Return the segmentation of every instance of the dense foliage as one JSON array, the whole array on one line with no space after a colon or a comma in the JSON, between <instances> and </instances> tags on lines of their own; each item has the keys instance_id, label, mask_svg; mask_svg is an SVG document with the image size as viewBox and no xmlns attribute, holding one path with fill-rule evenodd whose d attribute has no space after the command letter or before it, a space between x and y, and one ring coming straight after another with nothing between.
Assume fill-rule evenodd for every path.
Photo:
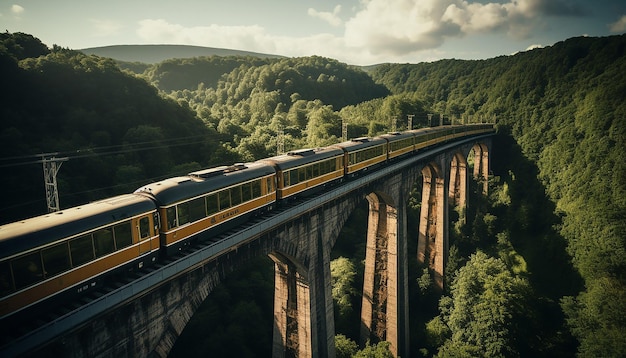
<instances>
[{"instance_id":1,"label":"dense foliage","mask_svg":"<svg viewBox=\"0 0 626 358\"><path fill-rule=\"evenodd\" d=\"M525 156L538 166L539 176L561 219L558 228L567 241L567 249L584 281L585 290L575 297L564 297L563 305L570 328L580 343L579 352L580 356L623 356L626 351L626 341L620 337L626 328L626 310L624 296L626 289L626 194L626 165L623 157L626 147L626 35L603 38L573 38L550 47L483 61L446 60L428 64L406 65L383 65L372 71L373 77L397 93L411 92L421 95L439 111L449 117L496 117L499 123L508 126ZM520 215L534 215L521 207Z\"/></svg>"}]
</instances>

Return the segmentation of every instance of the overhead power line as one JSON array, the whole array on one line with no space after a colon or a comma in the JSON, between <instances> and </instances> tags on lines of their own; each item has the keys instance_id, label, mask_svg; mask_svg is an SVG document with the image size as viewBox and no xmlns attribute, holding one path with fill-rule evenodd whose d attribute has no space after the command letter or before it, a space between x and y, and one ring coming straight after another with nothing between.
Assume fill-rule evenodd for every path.
<instances>
[{"instance_id":1,"label":"overhead power line","mask_svg":"<svg viewBox=\"0 0 626 358\"><path fill-rule=\"evenodd\" d=\"M42 157L62 156L71 159L76 159L101 156L130 153L135 152L165 148L193 145L203 143L204 140L189 141L190 139L205 138L205 136L196 136L184 137L161 140L145 142L132 143L110 146L97 147L61 152L55 152L0 158L0 162L4 161L21 160L13 163L0 164L0 168L20 166L34 164L39 164L43 163ZM137 146L148 145L158 143L160 145L143 147L138 148Z\"/></svg>"}]
</instances>

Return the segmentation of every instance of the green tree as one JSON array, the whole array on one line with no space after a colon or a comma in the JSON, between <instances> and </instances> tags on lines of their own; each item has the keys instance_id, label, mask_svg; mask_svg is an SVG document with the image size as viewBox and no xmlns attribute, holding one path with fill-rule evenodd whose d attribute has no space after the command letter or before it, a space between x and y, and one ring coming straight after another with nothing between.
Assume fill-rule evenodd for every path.
<instances>
[{"instance_id":1,"label":"green tree","mask_svg":"<svg viewBox=\"0 0 626 358\"><path fill-rule=\"evenodd\" d=\"M450 306L445 309L443 319L449 328L451 333L450 339L446 341L440 350L439 356L451 356L456 352L460 356L464 356L477 354L484 357L513 356L519 354L516 340L519 335L530 333L518 331L519 322L524 319L529 312L526 303L530 293L529 283L523 278L515 276L500 259L487 256L484 252L479 251L472 255L466 265L460 269L451 286L451 294L452 300L446 301Z\"/></svg>"},{"instance_id":2,"label":"green tree","mask_svg":"<svg viewBox=\"0 0 626 358\"><path fill-rule=\"evenodd\" d=\"M344 335L339 334L335 336L335 340L336 358L351 358L358 352L358 347L357 343L351 340Z\"/></svg>"},{"instance_id":3,"label":"green tree","mask_svg":"<svg viewBox=\"0 0 626 358\"><path fill-rule=\"evenodd\" d=\"M332 295L334 300L339 308L339 314L346 317L352 310L352 297L356 295L357 293L353 286L356 273L356 269L353 263L348 259L344 257L340 257L331 261L330 265L332 285Z\"/></svg>"},{"instance_id":4,"label":"green tree","mask_svg":"<svg viewBox=\"0 0 626 358\"><path fill-rule=\"evenodd\" d=\"M366 347L356 353L353 357L356 358L392 358L394 357L392 353L389 348L391 343L384 341L374 345L367 344Z\"/></svg>"}]
</instances>

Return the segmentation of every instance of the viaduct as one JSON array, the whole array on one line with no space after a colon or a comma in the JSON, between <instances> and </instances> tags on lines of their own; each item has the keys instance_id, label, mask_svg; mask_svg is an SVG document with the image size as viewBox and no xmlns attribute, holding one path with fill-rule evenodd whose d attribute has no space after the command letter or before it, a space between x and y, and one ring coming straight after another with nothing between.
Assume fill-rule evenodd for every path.
<instances>
[{"instance_id":1,"label":"viaduct","mask_svg":"<svg viewBox=\"0 0 626 358\"><path fill-rule=\"evenodd\" d=\"M335 357L334 311L331 290L330 255L342 228L357 205L367 199L369 210L366 257L361 316L361 341L388 341L395 356L409 357L409 308L408 293L408 255L417 255L417 259L430 267L437 286L443 289L448 246L448 204L466 207L468 184L472 175L482 183L482 190L486 194L491 138L490 134L453 142L424 152L343 184L310 199L250 223L235 232L227 233L221 241L200 247L168 263L157 265L121 287L94 299L74 311L55 319L29 334L2 348L0 356L26 355L35 356L49 355L83 357L166 357L194 312L224 277L247 261L261 255L269 255L275 265L273 357ZM422 200L418 238L407 236L407 202L411 190L417 181L422 181ZM407 252L408 240L417 240L417 252ZM469 159L473 164L473 172L469 174L468 157L472 153Z\"/></svg>"}]
</instances>

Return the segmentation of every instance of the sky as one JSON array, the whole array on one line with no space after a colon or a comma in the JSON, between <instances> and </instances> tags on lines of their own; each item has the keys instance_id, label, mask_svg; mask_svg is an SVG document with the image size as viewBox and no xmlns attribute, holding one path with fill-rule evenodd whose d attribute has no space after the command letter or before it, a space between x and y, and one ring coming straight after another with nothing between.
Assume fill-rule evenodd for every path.
<instances>
[{"instance_id":1,"label":"sky","mask_svg":"<svg viewBox=\"0 0 626 358\"><path fill-rule=\"evenodd\" d=\"M354 65L368 65L382 63L414 63L435 61L441 59L485 59L546 46L577 36L607 36L626 33L626 1L620 0L219 0L0 0L0 29L31 34L50 47L54 45L72 49L129 44L180 44L232 49L295 57L318 55Z\"/></svg>"}]
</instances>

